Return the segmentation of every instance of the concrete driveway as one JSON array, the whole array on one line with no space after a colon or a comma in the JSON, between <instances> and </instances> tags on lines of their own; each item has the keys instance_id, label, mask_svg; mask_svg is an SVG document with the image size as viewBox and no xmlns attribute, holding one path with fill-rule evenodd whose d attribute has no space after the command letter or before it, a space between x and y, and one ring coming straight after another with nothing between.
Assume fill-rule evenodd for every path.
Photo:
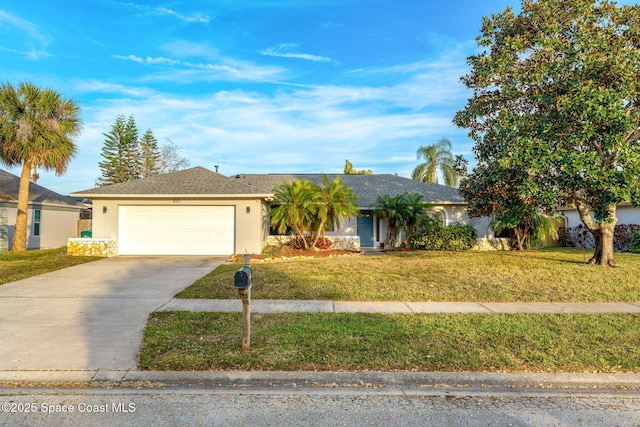
<instances>
[{"instance_id":1,"label":"concrete driveway","mask_svg":"<svg viewBox=\"0 0 640 427\"><path fill-rule=\"evenodd\" d=\"M177 293L224 262L224 258L200 257L112 257L0 286L0 370L120 370L137 369L136 359L148 315L163 306Z\"/></svg>"}]
</instances>

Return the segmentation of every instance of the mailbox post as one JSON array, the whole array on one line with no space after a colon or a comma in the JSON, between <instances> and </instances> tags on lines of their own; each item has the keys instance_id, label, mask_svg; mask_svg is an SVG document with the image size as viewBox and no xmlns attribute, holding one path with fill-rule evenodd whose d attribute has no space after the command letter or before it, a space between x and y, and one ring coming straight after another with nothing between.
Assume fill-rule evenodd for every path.
<instances>
[{"instance_id":1,"label":"mailbox post","mask_svg":"<svg viewBox=\"0 0 640 427\"><path fill-rule=\"evenodd\" d=\"M250 351L250 304L251 296L252 274L251 268L247 265L246 265L236 272L234 278L234 286L237 290L242 300L242 313L243 323L242 346L242 353L246 353Z\"/></svg>"}]
</instances>

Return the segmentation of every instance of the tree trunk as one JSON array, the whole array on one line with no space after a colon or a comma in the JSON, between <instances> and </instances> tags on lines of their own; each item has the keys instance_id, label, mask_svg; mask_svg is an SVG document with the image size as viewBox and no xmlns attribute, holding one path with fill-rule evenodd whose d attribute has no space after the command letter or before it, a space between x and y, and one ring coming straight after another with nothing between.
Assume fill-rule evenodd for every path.
<instances>
[{"instance_id":1,"label":"tree trunk","mask_svg":"<svg viewBox=\"0 0 640 427\"><path fill-rule=\"evenodd\" d=\"M17 211L16 222L13 240L11 250L17 252L24 252L27 248L27 225L28 215L29 193L29 187L31 170L32 166L30 161L25 161L22 169L19 187Z\"/></svg>"},{"instance_id":2,"label":"tree trunk","mask_svg":"<svg viewBox=\"0 0 640 427\"><path fill-rule=\"evenodd\" d=\"M523 236L519 227L515 227L514 229L514 233L516 237L517 246L518 246L517 250L521 251L525 248L523 246L524 236Z\"/></svg>"},{"instance_id":3,"label":"tree trunk","mask_svg":"<svg viewBox=\"0 0 640 427\"><path fill-rule=\"evenodd\" d=\"M591 231L594 237L595 245L596 245L594 254L587 264L609 267L617 267L618 265L614 258L614 225L608 224L599 224L599 229Z\"/></svg>"},{"instance_id":4,"label":"tree trunk","mask_svg":"<svg viewBox=\"0 0 640 427\"><path fill-rule=\"evenodd\" d=\"M407 248L412 237L412 230L408 229L406 232L406 234L405 238L402 243L401 241L400 247L403 248Z\"/></svg>"},{"instance_id":5,"label":"tree trunk","mask_svg":"<svg viewBox=\"0 0 640 427\"><path fill-rule=\"evenodd\" d=\"M321 221L316 231L312 236L311 242L310 246L312 250L317 251L319 250L316 246L318 241L320 237L324 237L324 235L323 231L325 227L326 221Z\"/></svg>"},{"instance_id":6,"label":"tree trunk","mask_svg":"<svg viewBox=\"0 0 640 427\"><path fill-rule=\"evenodd\" d=\"M389 220L388 229L389 247L392 249L396 247L396 243L397 237L398 232L395 225L390 221Z\"/></svg>"},{"instance_id":7,"label":"tree trunk","mask_svg":"<svg viewBox=\"0 0 640 427\"><path fill-rule=\"evenodd\" d=\"M594 238L595 246L595 251L593 256L588 262L588 264L606 267L618 267L617 263L614 259L614 235L615 225L617 221L615 204L608 206L608 221L603 221L596 223L589 214L589 207L582 203L576 201L576 205L581 219L583 223L592 234Z\"/></svg>"},{"instance_id":8,"label":"tree trunk","mask_svg":"<svg viewBox=\"0 0 640 427\"><path fill-rule=\"evenodd\" d=\"M303 230L300 229L296 227L293 227L293 229L295 236L296 239L301 239L304 246L304 249L307 250L308 248L308 243L306 238L305 238Z\"/></svg>"}]
</instances>

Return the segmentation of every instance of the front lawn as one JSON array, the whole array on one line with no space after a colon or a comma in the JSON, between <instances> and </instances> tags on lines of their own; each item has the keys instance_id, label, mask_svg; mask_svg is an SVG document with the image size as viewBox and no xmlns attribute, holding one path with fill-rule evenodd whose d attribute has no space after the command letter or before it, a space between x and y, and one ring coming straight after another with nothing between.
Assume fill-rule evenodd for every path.
<instances>
[{"instance_id":1,"label":"front lawn","mask_svg":"<svg viewBox=\"0 0 640 427\"><path fill-rule=\"evenodd\" d=\"M253 314L252 319L252 352L241 354L241 315L237 313L197 313L173 312L151 314L139 358L141 368L156 370L258 370L363 371L375 370L434 371L640 372L640 314L418 314L402 315L330 313ZM537 252L404 252L372 257L356 256L253 264L254 286L251 297L266 299L292 299L442 301L490 302L495 301L570 301L585 302L608 301L640 301L640 256L626 253L615 254L622 268L610 269L584 265L591 251L564 249L550 249ZM176 296L180 298L238 298L233 286L233 276L241 264L228 264L221 266Z\"/></svg>"},{"instance_id":2,"label":"front lawn","mask_svg":"<svg viewBox=\"0 0 640 427\"><path fill-rule=\"evenodd\" d=\"M254 315L252 321L251 353L241 354L241 315L237 313L196 313L175 312L151 314L139 358L140 368L155 370L230 370L341 371L499 371L522 372L640 372L640 314L418 314L408 315L305 313Z\"/></svg>"},{"instance_id":3,"label":"front lawn","mask_svg":"<svg viewBox=\"0 0 640 427\"><path fill-rule=\"evenodd\" d=\"M69 256L66 251L66 247L61 248L44 250L36 250L24 252L4 252L0 253L0 285L11 282L81 264L99 259L101 257L87 257Z\"/></svg>"},{"instance_id":4,"label":"front lawn","mask_svg":"<svg viewBox=\"0 0 640 427\"><path fill-rule=\"evenodd\" d=\"M252 299L279 299L377 301L435 301L500 302L532 301L543 302L573 302L640 301L640 254L617 253L616 258L622 268L611 269L585 265L593 252L576 249L554 248L533 252L428 252L424 251L388 253L384 256L353 256L312 260L300 260L252 264L254 281ZM177 295L178 298L238 298L233 286L233 276L241 264L227 264L219 267Z\"/></svg>"}]
</instances>

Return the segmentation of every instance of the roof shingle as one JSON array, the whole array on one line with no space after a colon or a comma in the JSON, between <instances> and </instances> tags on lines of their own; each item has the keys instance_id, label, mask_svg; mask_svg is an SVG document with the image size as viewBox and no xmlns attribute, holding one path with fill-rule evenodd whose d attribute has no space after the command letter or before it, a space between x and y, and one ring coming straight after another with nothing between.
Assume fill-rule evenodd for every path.
<instances>
[{"instance_id":1,"label":"roof shingle","mask_svg":"<svg viewBox=\"0 0 640 427\"><path fill-rule=\"evenodd\" d=\"M274 186L284 182L305 179L317 184L322 183L322 174L243 174L227 177L202 167L193 168L133 181L71 193L81 197L153 195L159 196L180 195L199 195L203 196L228 195L251 195L264 197L273 195ZM404 193L417 193L422 195L424 202L438 204L466 204L457 189L437 184L420 182L394 175L387 174L369 175L325 174L330 181L338 177L355 192L358 198L358 206L362 208L374 208L378 196L386 194L392 196Z\"/></svg>"},{"instance_id":2,"label":"roof shingle","mask_svg":"<svg viewBox=\"0 0 640 427\"><path fill-rule=\"evenodd\" d=\"M395 175L387 174L355 175L351 174L326 174L327 178L331 181L338 177L358 195L358 206L362 208L374 208L378 196L385 195L393 196L404 193L417 193L423 196L423 200L428 203L441 204L466 204L456 188L430 183L424 183ZM236 175L238 180L264 191L273 192L273 187L286 181L294 181L298 179L308 180L316 184L322 183L322 174L247 174L245 175Z\"/></svg>"},{"instance_id":3,"label":"roof shingle","mask_svg":"<svg viewBox=\"0 0 640 427\"><path fill-rule=\"evenodd\" d=\"M83 207L85 206L69 197L61 195L51 190L33 183L29 183L29 202L34 203L54 204L58 205L78 207ZM0 170L0 197L8 197L14 200L18 200L18 195L20 182L20 178L4 170Z\"/></svg>"},{"instance_id":4,"label":"roof shingle","mask_svg":"<svg viewBox=\"0 0 640 427\"><path fill-rule=\"evenodd\" d=\"M158 196L165 195L232 195L263 194L259 190L237 180L214 172L202 167L192 168L132 181L125 182L72 193L74 195L79 195L86 197L105 195L154 195Z\"/></svg>"}]
</instances>

